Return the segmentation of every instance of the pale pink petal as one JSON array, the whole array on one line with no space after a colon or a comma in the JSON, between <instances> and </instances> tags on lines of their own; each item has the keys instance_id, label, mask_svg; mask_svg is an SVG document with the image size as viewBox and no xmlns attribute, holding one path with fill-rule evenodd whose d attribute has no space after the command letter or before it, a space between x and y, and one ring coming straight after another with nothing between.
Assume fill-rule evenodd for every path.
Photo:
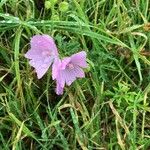
<instances>
[{"instance_id":1,"label":"pale pink petal","mask_svg":"<svg viewBox=\"0 0 150 150\"><path fill-rule=\"evenodd\" d=\"M59 75L59 76L56 80L56 94L58 95L62 95L63 94L63 90L65 85L65 80L62 75L62 73L60 70Z\"/></svg>"},{"instance_id":2,"label":"pale pink petal","mask_svg":"<svg viewBox=\"0 0 150 150\"><path fill-rule=\"evenodd\" d=\"M57 81L56 88L56 94L58 95L62 95L63 93L63 89L59 83Z\"/></svg>"},{"instance_id":3,"label":"pale pink petal","mask_svg":"<svg viewBox=\"0 0 150 150\"><path fill-rule=\"evenodd\" d=\"M70 86L76 79L75 75L76 74L72 73L73 72L68 69L66 69L62 71L63 78L64 78L67 85Z\"/></svg>"},{"instance_id":4,"label":"pale pink petal","mask_svg":"<svg viewBox=\"0 0 150 150\"><path fill-rule=\"evenodd\" d=\"M66 67L69 63L71 60L71 58L69 57L67 57L63 59L61 64L61 68L62 70L66 68Z\"/></svg>"},{"instance_id":5,"label":"pale pink petal","mask_svg":"<svg viewBox=\"0 0 150 150\"><path fill-rule=\"evenodd\" d=\"M30 59L35 58L39 59L40 56L41 58L41 52L37 51L38 50L29 49L27 53L23 56L26 56L24 57Z\"/></svg>"},{"instance_id":6,"label":"pale pink petal","mask_svg":"<svg viewBox=\"0 0 150 150\"><path fill-rule=\"evenodd\" d=\"M53 39L53 38L47 35L36 35L32 37L31 40L30 44L31 46L30 50L25 54L25 57L29 59L36 59L50 55L53 56L51 55L55 56L53 57L58 56L57 48Z\"/></svg>"},{"instance_id":7,"label":"pale pink petal","mask_svg":"<svg viewBox=\"0 0 150 150\"><path fill-rule=\"evenodd\" d=\"M46 50L47 52L47 50L55 53L52 54L57 55L58 55L58 53L56 45L52 37L51 37L47 35L36 35L32 37L31 40L31 49L34 50L41 51L41 53L44 49L44 51Z\"/></svg>"},{"instance_id":8,"label":"pale pink petal","mask_svg":"<svg viewBox=\"0 0 150 150\"><path fill-rule=\"evenodd\" d=\"M63 93L63 91L65 84L69 86L77 79L75 78L81 78L85 77L84 71L81 69L87 67L86 58L86 52L82 51L82 52L75 54L70 57L68 57L64 58L61 62L59 59L59 62L55 61L53 65L52 74L53 79L56 79L56 85L57 83L56 92L59 95Z\"/></svg>"},{"instance_id":9,"label":"pale pink petal","mask_svg":"<svg viewBox=\"0 0 150 150\"><path fill-rule=\"evenodd\" d=\"M53 80L57 78L60 68L61 64L61 60L58 58L57 57L54 61L54 62L52 66L52 78Z\"/></svg>"},{"instance_id":10,"label":"pale pink petal","mask_svg":"<svg viewBox=\"0 0 150 150\"><path fill-rule=\"evenodd\" d=\"M86 58L86 52L85 51L81 51L81 52L74 54L71 56L71 61L72 63L77 65L83 68L86 68L87 67Z\"/></svg>"},{"instance_id":11,"label":"pale pink petal","mask_svg":"<svg viewBox=\"0 0 150 150\"><path fill-rule=\"evenodd\" d=\"M42 78L43 76L48 70L53 61L53 58L49 57L48 58L42 59L33 59L29 61L29 64L34 67L37 74L38 79Z\"/></svg>"},{"instance_id":12,"label":"pale pink petal","mask_svg":"<svg viewBox=\"0 0 150 150\"><path fill-rule=\"evenodd\" d=\"M73 73L76 77L80 78L84 78L85 77L85 73L84 72L80 67L76 65L74 69L72 71L72 75Z\"/></svg>"},{"instance_id":13,"label":"pale pink petal","mask_svg":"<svg viewBox=\"0 0 150 150\"><path fill-rule=\"evenodd\" d=\"M59 83L62 88L65 86L65 79L64 74L62 70L61 69L58 73L57 79L56 79L58 83Z\"/></svg>"},{"instance_id":14,"label":"pale pink petal","mask_svg":"<svg viewBox=\"0 0 150 150\"><path fill-rule=\"evenodd\" d=\"M36 35L31 38L31 42L30 43L31 47L30 49L25 55L26 58L31 59L29 63L30 63L30 65L34 67L38 77L38 79L42 78L44 74L45 74L52 63L58 56L57 48L53 39L53 38L47 35Z\"/></svg>"}]
</instances>

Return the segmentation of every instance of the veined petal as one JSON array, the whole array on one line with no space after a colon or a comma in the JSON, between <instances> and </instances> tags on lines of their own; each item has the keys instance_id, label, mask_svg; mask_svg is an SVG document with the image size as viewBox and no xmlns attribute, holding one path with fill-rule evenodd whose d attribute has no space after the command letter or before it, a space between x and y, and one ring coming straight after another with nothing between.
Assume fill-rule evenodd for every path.
<instances>
[{"instance_id":1,"label":"veined petal","mask_svg":"<svg viewBox=\"0 0 150 150\"><path fill-rule=\"evenodd\" d=\"M38 59L41 57L41 53L36 50L30 49L29 49L27 53L25 55L26 58L31 59L33 58Z\"/></svg>"},{"instance_id":2,"label":"veined petal","mask_svg":"<svg viewBox=\"0 0 150 150\"><path fill-rule=\"evenodd\" d=\"M46 73L53 61L53 57L48 57L44 59L33 59L29 61L30 65L34 67L37 74L38 79L42 78L45 73Z\"/></svg>"},{"instance_id":3,"label":"veined petal","mask_svg":"<svg viewBox=\"0 0 150 150\"><path fill-rule=\"evenodd\" d=\"M85 51L81 51L81 52L74 54L71 56L71 61L72 63L77 65L83 68L86 68L87 67L86 58L86 52Z\"/></svg>"},{"instance_id":4,"label":"veined petal","mask_svg":"<svg viewBox=\"0 0 150 150\"><path fill-rule=\"evenodd\" d=\"M30 65L34 67L38 77L38 79L42 78L43 76L47 71L50 66L54 60L54 59L58 57L58 53L56 45L52 37L51 37L47 35L36 35L31 38L31 42L30 43L31 47L30 49L25 55L26 58L30 59Z\"/></svg>"},{"instance_id":5,"label":"veined petal","mask_svg":"<svg viewBox=\"0 0 150 150\"><path fill-rule=\"evenodd\" d=\"M65 80L65 82L69 87L76 79L74 72L73 72L68 69L66 69L62 71L62 78L66 79Z\"/></svg>"},{"instance_id":6,"label":"veined petal","mask_svg":"<svg viewBox=\"0 0 150 150\"><path fill-rule=\"evenodd\" d=\"M85 73L84 73L83 69L76 65L72 71L72 72L76 77L80 78L84 78L85 77Z\"/></svg>"},{"instance_id":7,"label":"veined petal","mask_svg":"<svg viewBox=\"0 0 150 150\"><path fill-rule=\"evenodd\" d=\"M65 78L64 74L62 70L61 69L58 73L58 75L56 79L58 83L59 83L62 88L64 88L65 84Z\"/></svg>"},{"instance_id":8,"label":"veined petal","mask_svg":"<svg viewBox=\"0 0 150 150\"><path fill-rule=\"evenodd\" d=\"M66 69L66 67L69 63L71 60L71 58L69 57L67 57L63 59L61 64L61 68L62 70Z\"/></svg>"},{"instance_id":9,"label":"veined petal","mask_svg":"<svg viewBox=\"0 0 150 150\"><path fill-rule=\"evenodd\" d=\"M42 51L41 52L46 50L47 51L53 52L54 55L58 55L58 53L56 45L52 37L51 37L47 35L36 35L32 37L31 40L31 49L39 51L38 50Z\"/></svg>"},{"instance_id":10,"label":"veined petal","mask_svg":"<svg viewBox=\"0 0 150 150\"><path fill-rule=\"evenodd\" d=\"M56 86L56 94L58 95L62 95L63 93L63 89L59 83L57 81Z\"/></svg>"},{"instance_id":11,"label":"veined petal","mask_svg":"<svg viewBox=\"0 0 150 150\"><path fill-rule=\"evenodd\" d=\"M52 66L52 78L53 80L56 79L59 73L61 65L61 60L59 58L55 58L54 61L53 65Z\"/></svg>"}]
</instances>

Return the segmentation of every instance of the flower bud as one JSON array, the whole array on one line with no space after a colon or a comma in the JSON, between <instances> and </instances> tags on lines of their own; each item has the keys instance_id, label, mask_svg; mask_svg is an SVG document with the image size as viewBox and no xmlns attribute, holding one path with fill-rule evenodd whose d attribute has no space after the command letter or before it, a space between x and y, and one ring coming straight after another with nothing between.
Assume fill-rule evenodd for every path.
<instances>
[{"instance_id":1,"label":"flower bud","mask_svg":"<svg viewBox=\"0 0 150 150\"><path fill-rule=\"evenodd\" d=\"M50 1L45 1L45 7L46 9L50 9L52 5Z\"/></svg>"},{"instance_id":2,"label":"flower bud","mask_svg":"<svg viewBox=\"0 0 150 150\"><path fill-rule=\"evenodd\" d=\"M61 2L59 5L59 10L62 12L66 12L68 9L69 8L69 4L66 2Z\"/></svg>"}]
</instances>

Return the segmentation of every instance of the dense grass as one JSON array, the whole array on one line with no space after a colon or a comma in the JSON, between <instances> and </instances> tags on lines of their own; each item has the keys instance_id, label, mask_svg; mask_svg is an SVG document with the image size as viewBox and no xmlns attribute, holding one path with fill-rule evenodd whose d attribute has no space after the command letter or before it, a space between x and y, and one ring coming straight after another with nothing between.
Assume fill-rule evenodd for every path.
<instances>
[{"instance_id":1,"label":"dense grass","mask_svg":"<svg viewBox=\"0 0 150 150\"><path fill-rule=\"evenodd\" d=\"M44 8L44 3L39 0L27 0L23 1L19 0L1 0L0 5L0 149L5 150L11 149L16 150L41 149L54 150L58 149L71 150L81 149L86 150L102 149L109 150L146 150L150 149L150 116L150 62L149 58L150 54L150 4L149 0L68 0L69 8L67 12L59 12L59 6L60 0L55 6L48 10ZM66 87L64 94L60 96L55 95L55 84L52 80L50 71L39 81L24 55L29 48L29 42L32 35L45 33L53 36L57 44L61 57L68 56L83 49L87 51L87 61L90 67L86 70L86 78L75 81L70 87Z\"/></svg>"}]
</instances>

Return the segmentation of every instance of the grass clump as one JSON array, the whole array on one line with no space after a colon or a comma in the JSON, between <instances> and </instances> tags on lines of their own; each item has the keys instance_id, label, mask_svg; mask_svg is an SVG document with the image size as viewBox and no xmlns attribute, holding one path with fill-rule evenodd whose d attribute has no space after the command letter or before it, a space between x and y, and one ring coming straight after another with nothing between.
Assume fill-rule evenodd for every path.
<instances>
[{"instance_id":1,"label":"grass clump","mask_svg":"<svg viewBox=\"0 0 150 150\"><path fill-rule=\"evenodd\" d=\"M150 5L149 0L134 1L110 0L87 0L79 0L65 1L68 5L67 10L63 12L59 10L59 3L63 3L64 1L58 1L49 9L45 8L45 1L33 0L28 0L24 1L18 0L4 0L0 2L0 102L0 149L62 149L68 150L73 149L93 150L94 149L108 149L112 150L117 149L146 150L150 148L149 116L150 108L149 104L150 72L149 67L150 63L149 59L150 53L149 28L150 12L149 14ZM48 34L54 37L58 47L61 56L68 56L81 50L85 49L87 53L89 67L86 71L86 78L74 82L71 86L66 88L63 96L56 96L54 89L55 85L51 78L51 70L41 80L37 80L36 76L33 70L29 65L27 59L23 56L29 48L29 44L30 38L34 35L43 33Z\"/></svg>"}]
</instances>

